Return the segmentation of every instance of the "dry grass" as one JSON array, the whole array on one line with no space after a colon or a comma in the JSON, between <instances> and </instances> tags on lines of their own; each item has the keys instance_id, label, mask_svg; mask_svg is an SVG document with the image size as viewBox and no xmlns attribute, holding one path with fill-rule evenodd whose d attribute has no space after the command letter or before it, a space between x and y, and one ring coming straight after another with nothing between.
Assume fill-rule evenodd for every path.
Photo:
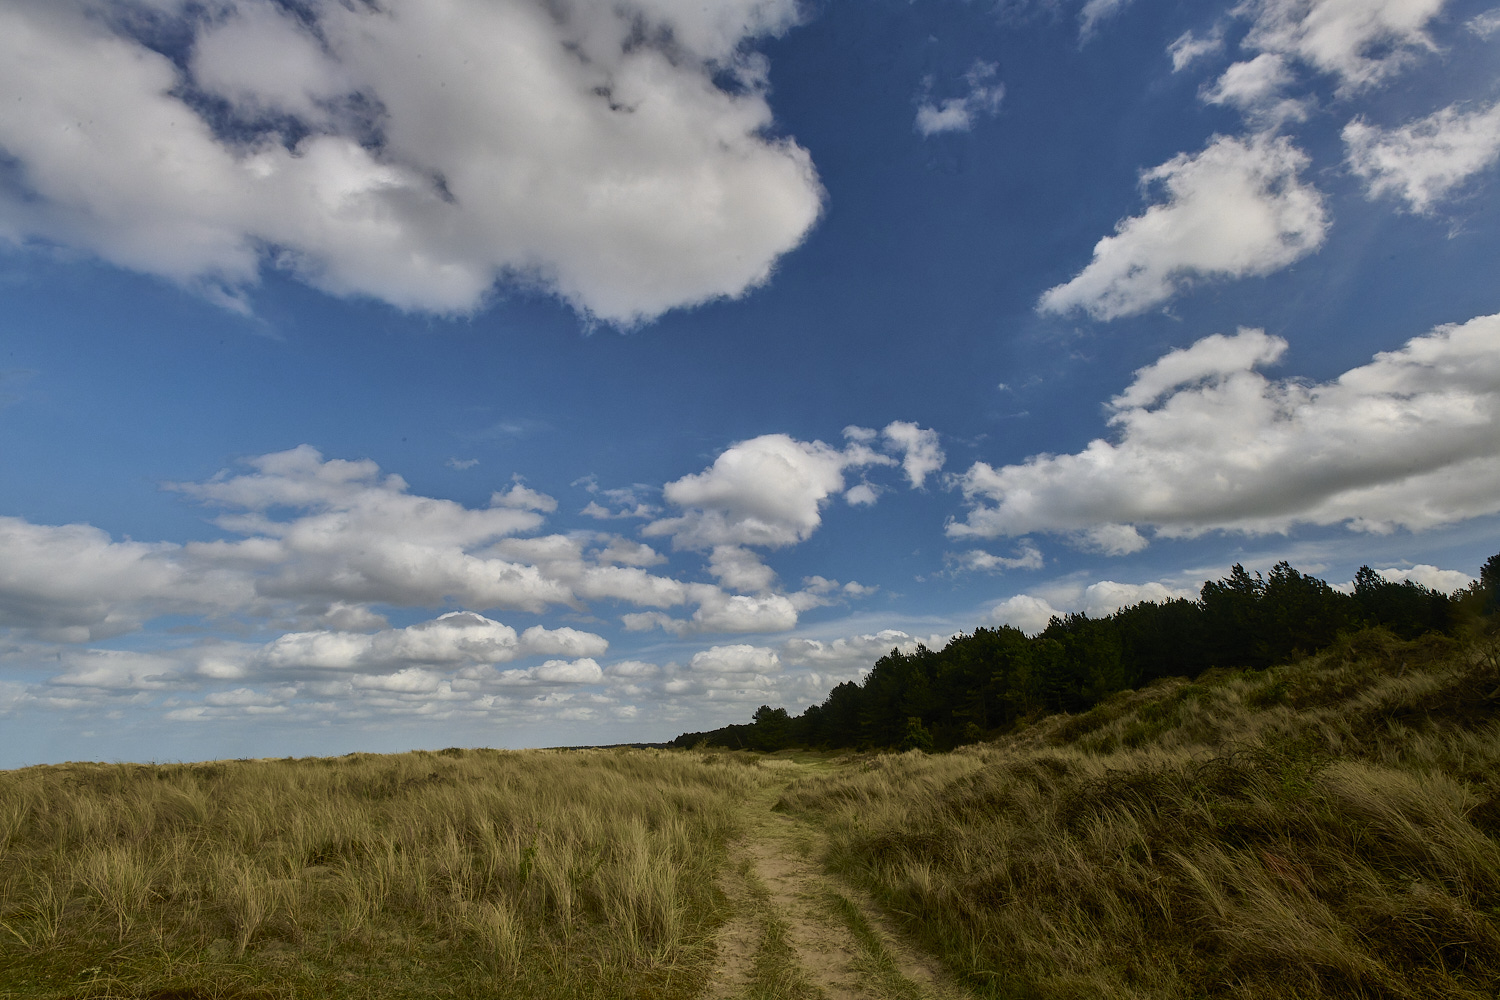
<instances>
[{"instance_id":1,"label":"dry grass","mask_svg":"<svg viewBox=\"0 0 1500 1000\"><path fill-rule=\"evenodd\" d=\"M744 758L674 752L451 752L156 766L71 764L0 773L0 996L60 998L146 997L167 1000L249 997L692 997L707 979L713 927L724 917L713 884L740 801L771 774Z\"/></svg>"},{"instance_id":2,"label":"dry grass","mask_svg":"<svg viewBox=\"0 0 1500 1000\"><path fill-rule=\"evenodd\" d=\"M1500 728L1494 668L1485 658L1443 642L1404 644L1383 635L1364 635L1307 662L1260 673L1211 672L1195 682L1169 681L1118 696L1084 716L1052 718L1007 740L937 758L916 753L856 760L839 772L798 782L780 804L827 825L834 867L873 893L978 992L1008 998L1405 998L1494 998L1500 991Z\"/></svg>"}]
</instances>

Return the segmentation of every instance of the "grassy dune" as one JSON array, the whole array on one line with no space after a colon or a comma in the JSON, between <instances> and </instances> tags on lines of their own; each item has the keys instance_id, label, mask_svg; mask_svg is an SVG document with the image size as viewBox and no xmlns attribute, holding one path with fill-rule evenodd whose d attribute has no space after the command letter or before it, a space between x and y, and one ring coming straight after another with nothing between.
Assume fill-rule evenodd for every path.
<instances>
[{"instance_id":1,"label":"grassy dune","mask_svg":"<svg viewBox=\"0 0 1500 1000\"><path fill-rule=\"evenodd\" d=\"M1193 682L1170 680L1119 695L1084 715L1054 717L1007 739L937 757L917 753L869 758L792 786L779 805L827 828L833 869L870 892L979 993L1006 998L1197 998L1492 998L1500 994L1500 686L1493 645L1462 648L1447 639L1404 644L1390 636L1366 632L1310 660L1261 672L1211 672Z\"/></svg>"},{"instance_id":2,"label":"grassy dune","mask_svg":"<svg viewBox=\"0 0 1500 1000\"><path fill-rule=\"evenodd\" d=\"M764 777L743 758L660 752L449 751L400 755L157 766L74 764L0 772L0 996L61 998L152 997L164 1000L222 997L688 997L698 993L708 974L712 928L721 920L713 878L734 825L736 803Z\"/></svg>"}]
</instances>

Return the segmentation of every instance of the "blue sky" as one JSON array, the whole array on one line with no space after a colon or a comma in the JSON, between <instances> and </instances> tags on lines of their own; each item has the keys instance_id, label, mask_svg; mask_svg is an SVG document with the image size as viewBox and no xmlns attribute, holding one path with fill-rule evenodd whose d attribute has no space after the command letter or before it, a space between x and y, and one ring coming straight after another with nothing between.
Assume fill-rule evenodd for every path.
<instances>
[{"instance_id":1,"label":"blue sky","mask_svg":"<svg viewBox=\"0 0 1500 1000\"><path fill-rule=\"evenodd\" d=\"M1049 615L1194 594L1236 562L1262 570L1283 559L1340 584L1360 565L1450 591L1500 547L1500 10L1485 0L1006 0L752 0L541 3L537 0L207 0L6 0L0 10L0 582L0 767L82 758L152 760L653 740L745 719L762 702L800 710L889 650L996 623L1037 631Z\"/></svg>"}]
</instances>

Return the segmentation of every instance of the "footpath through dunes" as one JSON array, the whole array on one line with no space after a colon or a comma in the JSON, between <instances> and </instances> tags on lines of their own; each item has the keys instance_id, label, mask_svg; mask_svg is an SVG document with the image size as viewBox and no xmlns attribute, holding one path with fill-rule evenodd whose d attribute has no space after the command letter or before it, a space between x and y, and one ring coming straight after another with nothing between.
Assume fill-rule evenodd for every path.
<instances>
[{"instance_id":1,"label":"footpath through dunes","mask_svg":"<svg viewBox=\"0 0 1500 1000\"><path fill-rule=\"evenodd\" d=\"M827 836L816 826L775 808L785 790L795 779L823 770L820 765L768 757L759 764L777 775L744 802L741 837L729 845L729 860L721 876L721 887L731 906L731 915L715 939L716 967L706 995L713 1000L958 1000L969 997L934 959L912 947L879 912L865 893L828 873L822 865Z\"/></svg>"}]
</instances>

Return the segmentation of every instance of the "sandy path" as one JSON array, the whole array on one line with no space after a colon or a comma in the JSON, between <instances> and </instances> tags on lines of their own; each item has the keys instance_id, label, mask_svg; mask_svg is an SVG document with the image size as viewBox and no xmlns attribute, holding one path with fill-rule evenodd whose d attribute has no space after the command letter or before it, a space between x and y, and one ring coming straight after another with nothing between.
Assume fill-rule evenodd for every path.
<instances>
[{"instance_id":1,"label":"sandy path","mask_svg":"<svg viewBox=\"0 0 1500 1000\"><path fill-rule=\"evenodd\" d=\"M825 872L819 862L825 845L821 830L799 818L771 811L783 788L804 769L779 760L787 775L746 803L745 837L731 845L730 864L722 885L734 912L717 937L717 970L708 994L714 1000L749 1000L775 996L857 1000L888 998L903 1000L961 1000L967 996L935 960L909 945L862 893Z\"/></svg>"}]
</instances>

